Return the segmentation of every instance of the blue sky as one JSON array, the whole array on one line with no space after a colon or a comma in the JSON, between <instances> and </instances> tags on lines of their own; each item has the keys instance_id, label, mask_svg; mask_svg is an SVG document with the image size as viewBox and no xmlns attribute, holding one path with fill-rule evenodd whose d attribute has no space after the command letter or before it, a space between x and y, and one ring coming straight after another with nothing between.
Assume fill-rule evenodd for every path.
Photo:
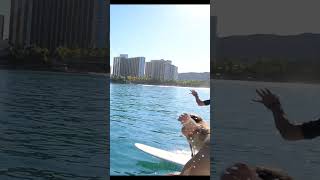
<instances>
[{"instance_id":1,"label":"blue sky","mask_svg":"<svg viewBox=\"0 0 320 180\"><path fill-rule=\"evenodd\" d=\"M161 59L172 60L173 64L179 67L178 72L210 72L210 5L111 5L110 10L110 64L112 67L113 57L123 54L127 54L131 57L141 56L146 57L146 61Z\"/></svg>"}]
</instances>

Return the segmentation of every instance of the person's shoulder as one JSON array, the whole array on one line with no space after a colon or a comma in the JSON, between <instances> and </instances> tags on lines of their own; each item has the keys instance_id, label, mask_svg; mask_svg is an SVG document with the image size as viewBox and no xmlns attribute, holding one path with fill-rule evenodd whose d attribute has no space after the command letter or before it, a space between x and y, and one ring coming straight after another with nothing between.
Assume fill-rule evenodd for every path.
<instances>
[{"instance_id":1,"label":"person's shoulder","mask_svg":"<svg viewBox=\"0 0 320 180\"><path fill-rule=\"evenodd\" d=\"M320 136L320 119L317 120L306 122L300 125L302 133L305 139L310 139Z\"/></svg>"},{"instance_id":2,"label":"person's shoulder","mask_svg":"<svg viewBox=\"0 0 320 180\"><path fill-rule=\"evenodd\" d=\"M210 105L210 99L208 100L203 101L204 105Z\"/></svg>"}]
</instances>

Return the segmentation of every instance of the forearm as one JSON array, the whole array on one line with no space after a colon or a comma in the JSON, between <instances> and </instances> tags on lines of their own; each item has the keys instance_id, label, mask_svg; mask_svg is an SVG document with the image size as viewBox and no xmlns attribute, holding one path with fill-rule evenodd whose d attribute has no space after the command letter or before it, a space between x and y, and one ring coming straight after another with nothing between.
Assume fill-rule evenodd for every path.
<instances>
[{"instance_id":1,"label":"forearm","mask_svg":"<svg viewBox=\"0 0 320 180\"><path fill-rule=\"evenodd\" d=\"M200 99L198 95L195 96L196 101L199 106L204 106L204 102Z\"/></svg>"},{"instance_id":2,"label":"forearm","mask_svg":"<svg viewBox=\"0 0 320 180\"><path fill-rule=\"evenodd\" d=\"M303 139L303 135L302 133L301 126L290 123L289 120L286 115L281 106L281 104L277 104L272 108L271 109L274 119L276 127L280 133L283 138L287 140L298 140Z\"/></svg>"}]
</instances>

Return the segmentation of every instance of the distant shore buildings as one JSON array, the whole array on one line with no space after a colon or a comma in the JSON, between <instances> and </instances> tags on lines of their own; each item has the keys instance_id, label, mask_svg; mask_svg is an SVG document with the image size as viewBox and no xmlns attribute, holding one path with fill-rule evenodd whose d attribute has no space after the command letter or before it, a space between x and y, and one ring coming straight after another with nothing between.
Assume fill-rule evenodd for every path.
<instances>
[{"instance_id":1,"label":"distant shore buildings","mask_svg":"<svg viewBox=\"0 0 320 180\"><path fill-rule=\"evenodd\" d=\"M217 37L217 17L215 16L211 16L211 24L210 22L211 26L211 51L212 55L211 55L213 59L213 64L216 63L216 53Z\"/></svg>"},{"instance_id":2,"label":"distant shore buildings","mask_svg":"<svg viewBox=\"0 0 320 180\"><path fill-rule=\"evenodd\" d=\"M0 15L0 40L3 40L4 32L4 15Z\"/></svg>"},{"instance_id":3,"label":"distant shore buildings","mask_svg":"<svg viewBox=\"0 0 320 180\"><path fill-rule=\"evenodd\" d=\"M113 70L113 75L116 76L123 76L142 77L144 76L145 60L145 58L143 57L136 57L128 58L128 55L126 54L122 54L118 57L114 57Z\"/></svg>"},{"instance_id":4,"label":"distant shore buildings","mask_svg":"<svg viewBox=\"0 0 320 180\"><path fill-rule=\"evenodd\" d=\"M108 42L109 22L108 13L109 9L106 0L33 0L11 0L11 10L9 32L9 42L16 47L26 47L32 45L36 45L51 50L55 50L56 48L61 46L69 48L107 48Z\"/></svg>"},{"instance_id":5,"label":"distant shore buildings","mask_svg":"<svg viewBox=\"0 0 320 180\"><path fill-rule=\"evenodd\" d=\"M177 80L178 78L178 67L172 65L172 61L168 60L164 60L163 59L159 60L151 60L149 63L148 61L146 67L145 72L146 72L145 76L151 79L163 81L172 80Z\"/></svg>"},{"instance_id":6,"label":"distant shore buildings","mask_svg":"<svg viewBox=\"0 0 320 180\"><path fill-rule=\"evenodd\" d=\"M113 68L113 76L122 76L127 77L125 76L140 77L147 77L154 80L159 80L163 81L172 80L177 80L178 78L178 67L172 65L172 61L168 60L152 60L149 62L145 62L145 57L135 57L129 58L127 54L122 54L118 57L114 57Z\"/></svg>"}]
</instances>

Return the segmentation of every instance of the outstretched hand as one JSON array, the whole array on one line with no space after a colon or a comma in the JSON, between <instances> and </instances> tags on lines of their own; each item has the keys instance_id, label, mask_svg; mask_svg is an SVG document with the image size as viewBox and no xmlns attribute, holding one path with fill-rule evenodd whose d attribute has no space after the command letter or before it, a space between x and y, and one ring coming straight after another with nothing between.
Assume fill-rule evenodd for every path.
<instances>
[{"instance_id":1,"label":"outstretched hand","mask_svg":"<svg viewBox=\"0 0 320 180\"><path fill-rule=\"evenodd\" d=\"M191 91L190 95L191 94L196 97L197 95L198 97L198 93L194 90L189 90Z\"/></svg>"},{"instance_id":2,"label":"outstretched hand","mask_svg":"<svg viewBox=\"0 0 320 180\"><path fill-rule=\"evenodd\" d=\"M253 99L254 102L258 102L264 104L268 109L272 110L276 105L280 105L280 102L278 97L274 94L269 91L271 90L266 89L262 90L264 89L256 89L257 94L259 95L261 99Z\"/></svg>"},{"instance_id":3,"label":"outstretched hand","mask_svg":"<svg viewBox=\"0 0 320 180\"><path fill-rule=\"evenodd\" d=\"M191 116L189 114L185 113L184 113L180 115L178 119L178 122L179 120L182 124L185 123L191 119Z\"/></svg>"},{"instance_id":4,"label":"outstretched hand","mask_svg":"<svg viewBox=\"0 0 320 180\"><path fill-rule=\"evenodd\" d=\"M182 130L182 134L187 137L191 136L202 128L201 124L194 123L196 124L190 123L192 124L187 124L183 126ZM191 116L195 116L196 115L192 115L185 113L181 115L180 115L178 119L178 121L179 121L183 124L187 122L188 121L194 121Z\"/></svg>"}]
</instances>

